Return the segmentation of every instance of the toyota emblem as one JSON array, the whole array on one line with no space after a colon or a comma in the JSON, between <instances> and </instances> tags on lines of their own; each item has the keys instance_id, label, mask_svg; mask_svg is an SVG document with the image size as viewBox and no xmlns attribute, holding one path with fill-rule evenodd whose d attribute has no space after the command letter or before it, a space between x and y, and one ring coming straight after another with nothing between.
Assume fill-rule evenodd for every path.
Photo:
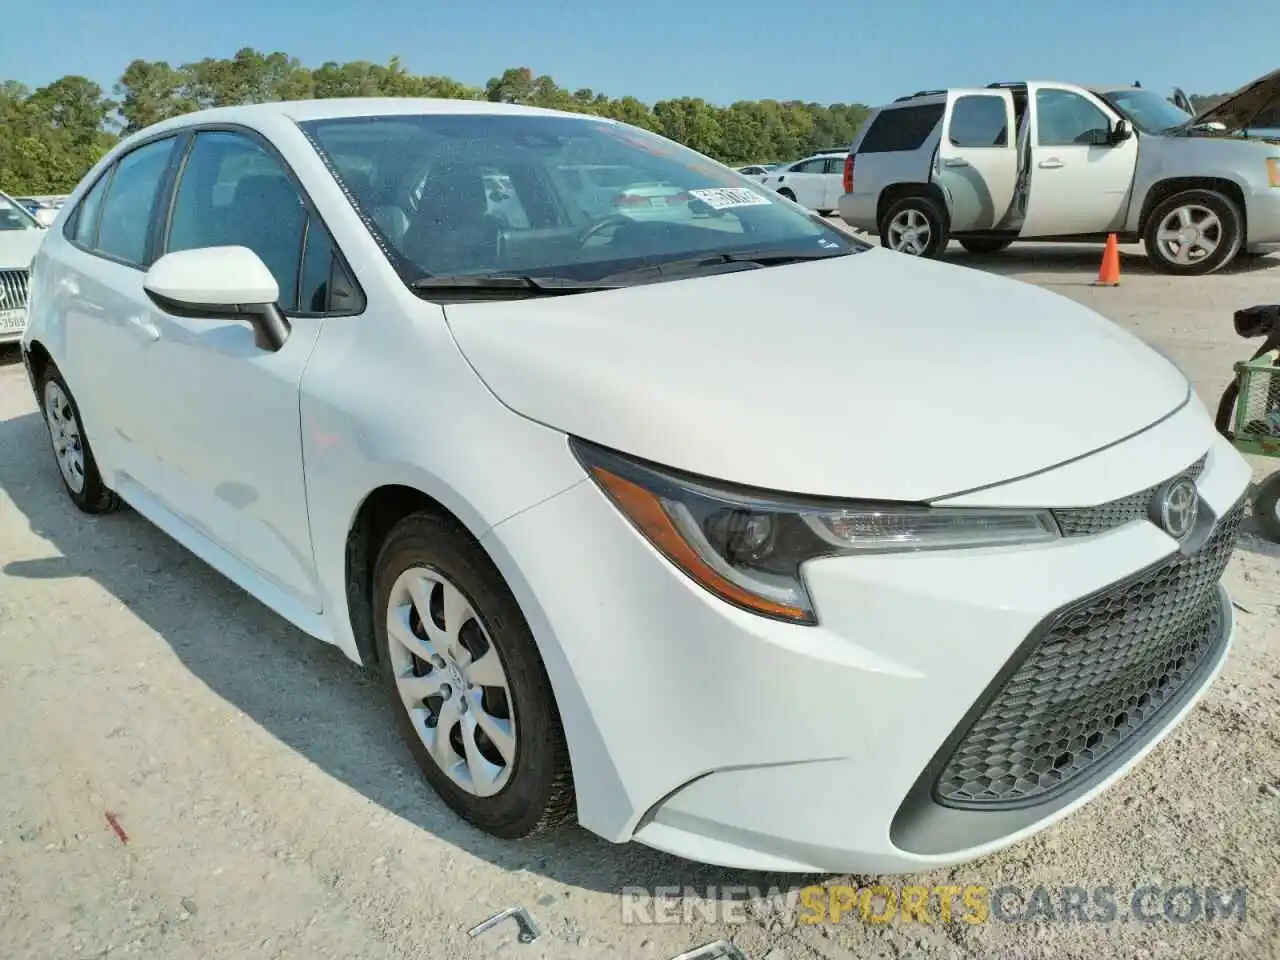
<instances>
[{"instance_id":1,"label":"toyota emblem","mask_svg":"<svg viewBox=\"0 0 1280 960\"><path fill-rule=\"evenodd\" d=\"M1155 517L1160 527L1170 536L1178 540L1184 539L1194 528L1198 517L1199 503L1198 492L1192 480L1186 477L1179 477L1167 485L1157 496L1153 504Z\"/></svg>"}]
</instances>

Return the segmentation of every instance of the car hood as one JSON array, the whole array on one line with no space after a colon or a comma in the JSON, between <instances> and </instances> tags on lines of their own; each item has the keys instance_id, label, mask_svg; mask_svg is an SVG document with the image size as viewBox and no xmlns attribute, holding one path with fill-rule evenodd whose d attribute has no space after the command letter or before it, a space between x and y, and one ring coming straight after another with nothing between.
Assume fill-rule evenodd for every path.
<instances>
[{"instance_id":1,"label":"car hood","mask_svg":"<svg viewBox=\"0 0 1280 960\"><path fill-rule=\"evenodd\" d=\"M1193 124L1220 122L1230 131L1250 129L1269 129L1280 128L1280 70L1275 70L1244 86L1221 102L1197 115Z\"/></svg>"},{"instance_id":2,"label":"car hood","mask_svg":"<svg viewBox=\"0 0 1280 960\"><path fill-rule=\"evenodd\" d=\"M701 475L774 490L825 496L924 501L1014 479L1096 451L1152 425L1187 402L1190 384L1172 364L1108 320L1065 298L1021 282L873 248L854 256L560 297L448 305L448 321L459 347L492 392L508 407L543 424L641 458Z\"/></svg>"},{"instance_id":3,"label":"car hood","mask_svg":"<svg viewBox=\"0 0 1280 960\"><path fill-rule=\"evenodd\" d=\"M0 269L28 269L46 233L45 229L0 230Z\"/></svg>"}]
</instances>

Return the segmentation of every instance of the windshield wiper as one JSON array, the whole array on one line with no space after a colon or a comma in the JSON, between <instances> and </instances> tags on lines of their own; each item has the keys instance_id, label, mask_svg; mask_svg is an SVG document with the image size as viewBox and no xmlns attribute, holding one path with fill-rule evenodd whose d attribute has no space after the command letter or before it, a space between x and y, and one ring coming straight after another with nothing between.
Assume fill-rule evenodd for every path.
<instances>
[{"instance_id":1,"label":"windshield wiper","mask_svg":"<svg viewBox=\"0 0 1280 960\"><path fill-rule=\"evenodd\" d=\"M792 250L751 250L710 254L697 257L683 258L639 267L607 275L603 280L608 281L623 279L632 279L648 275L659 277L675 274L695 272L701 269L738 263L748 269L782 265L798 262L825 259L847 255L852 251L807 251L799 252Z\"/></svg>"},{"instance_id":2,"label":"windshield wiper","mask_svg":"<svg viewBox=\"0 0 1280 960\"><path fill-rule=\"evenodd\" d=\"M537 296L551 296L614 289L619 288L619 284L601 281L588 281L557 277L495 274L491 275L463 275L426 277L410 282L411 289L424 293L449 292L486 294L495 293L510 293Z\"/></svg>"}]
</instances>

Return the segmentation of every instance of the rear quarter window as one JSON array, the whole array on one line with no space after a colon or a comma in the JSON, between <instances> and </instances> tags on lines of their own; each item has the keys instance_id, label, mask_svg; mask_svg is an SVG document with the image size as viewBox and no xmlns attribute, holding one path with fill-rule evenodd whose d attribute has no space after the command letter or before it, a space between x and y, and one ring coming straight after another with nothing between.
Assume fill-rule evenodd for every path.
<instances>
[{"instance_id":1,"label":"rear quarter window","mask_svg":"<svg viewBox=\"0 0 1280 960\"><path fill-rule=\"evenodd\" d=\"M938 103L899 107L880 111L871 122L856 150L858 154L909 151L919 149L943 116L944 104Z\"/></svg>"}]
</instances>

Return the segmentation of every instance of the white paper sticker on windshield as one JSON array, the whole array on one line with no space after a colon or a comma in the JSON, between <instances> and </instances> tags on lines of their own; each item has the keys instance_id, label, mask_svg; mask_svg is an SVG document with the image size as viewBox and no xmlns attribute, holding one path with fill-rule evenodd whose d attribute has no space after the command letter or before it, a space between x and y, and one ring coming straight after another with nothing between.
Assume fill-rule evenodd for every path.
<instances>
[{"instance_id":1,"label":"white paper sticker on windshield","mask_svg":"<svg viewBox=\"0 0 1280 960\"><path fill-rule=\"evenodd\" d=\"M737 207L760 205L768 205L771 201L766 197L752 190L743 188L725 188L692 189L688 191L689 195L696 199L705 203L713 209L720 210Z\"/></svg>"}]
</instances>

